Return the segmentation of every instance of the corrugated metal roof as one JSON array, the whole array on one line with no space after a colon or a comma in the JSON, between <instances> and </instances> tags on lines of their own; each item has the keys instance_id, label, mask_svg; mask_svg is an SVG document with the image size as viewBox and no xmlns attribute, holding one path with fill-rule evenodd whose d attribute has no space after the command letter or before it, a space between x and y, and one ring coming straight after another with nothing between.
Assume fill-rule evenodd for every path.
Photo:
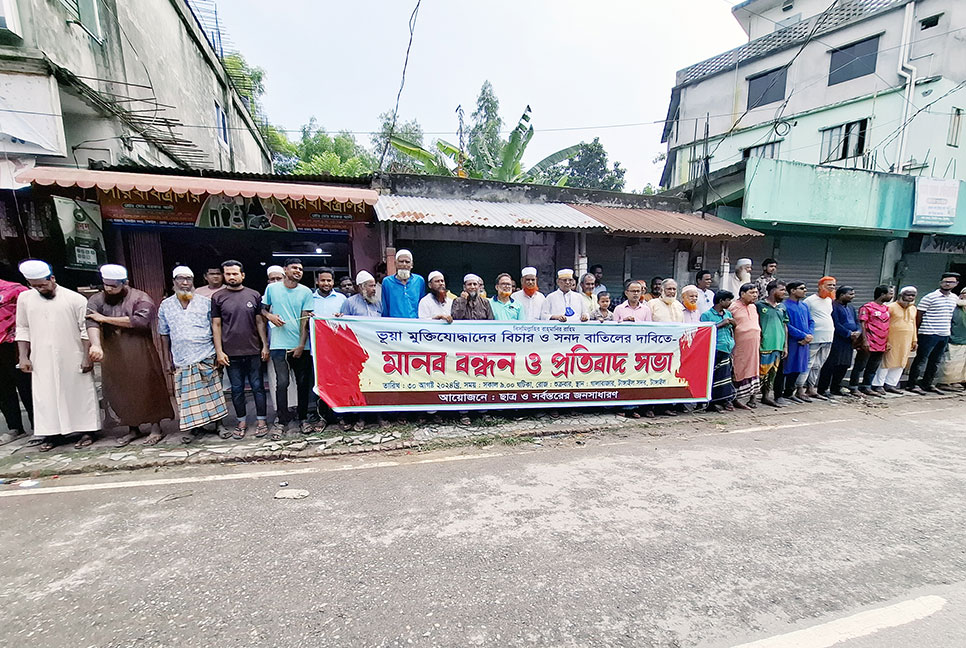
<instances>
[{"instance_id":1,"label":"corrugated metal roof","mask_svg":"<svg viewBox=\"0 0 966 648\"><path fill-rule=\"evenodd\" d=\"M763 236L762 233L708 214L703 219L700 215L651 209L616 207L608 207L585 204L573 204L571 206L604 225L610 232L640 235L665 236L672 238L688 238L697 237L715 239L732 239Z\"/></svg>"},{"instance_id":2,"label":"corrugated metal roof","mask_svg":"<svg viewBox=\"0 0 966 648\"><path fill-rule=\"evenodd\" d=\"M604 229L603 225L584 213L562 203L545 203L541 204L511 203L389 195L381 195L375 206L377 219L383 221L454 226L554 230L579 229Z\"/></svg>"},{"instance_id":3,"label":"corrugated metal roof","mask_svg":"<svg viewBox=\"0 0 966 648\"><path fill-rule=\"evenodd\" d=\"M905 4L910 0L845 0L836 6L822 13L756 39L736 48L709 59L680 70L677 75L677 86L680 87L726 70L733 70L736 66L781 50L801 44L811 37L813 39L836 30L848 24L880 12L890 10Z\"/></svg>"}]
</instances>

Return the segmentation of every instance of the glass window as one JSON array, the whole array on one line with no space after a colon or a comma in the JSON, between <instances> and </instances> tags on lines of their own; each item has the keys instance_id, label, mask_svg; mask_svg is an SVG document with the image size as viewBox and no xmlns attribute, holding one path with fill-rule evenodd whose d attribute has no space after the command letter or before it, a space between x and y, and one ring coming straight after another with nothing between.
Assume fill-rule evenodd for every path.
<instances>
[{"instance_id":1,"label":"glass window","mask_svg":"<svg viewBox=\"0 0 966 648\"><path fill-rule=\"evenodd\" d=\"M831 56L828 86L830 86L863 76L875 73L876 68L879 36L875 36L840 49L833 50Z\"/></svg>"},{"instance_id":2,"label":"glass window","mask_svg":"<svg viewBox=\"0 0 966 648\"><path fill-rule=\"evenodd\" d=\"M754 77L749 78L748 105L748 110L764 105L783 100L785 96L787 73L787 68L783 67Z\"/></svg>"},{"instance_id":3,"label":"glass window","mask_svg":"<svg viewBox=\"0 0 966 648\"><path fill-rule=\"evenodd\" d=\"M938 14L933 16L928 17L920 21L921 30L926 30L938 26L940 18L942 14Z\"/></svg>"},{"instance_id":4,"label":"glass window","mask_svg":"<svg viewBox=\"0 0 966 648\"><path fill-rule=\"evenodd\" d=\"M961 108L953 108L951 114L949 128L947 138L947 145L953 147L958 147L960 139L963 115L964 110Z\"/></svg>"},{"instance_id":5,"label":"glass window","mask_svg":"<svg viewBox=\"0 0 966 648\"><path fill-rule=\"evenodd\" d=\"M742 154L744 160L752 157L758 157L776 159L779 157L780 141L777 141L743 149Z\"/></svg>"},{"instance_id":6,"label":"glass window","mask_svg":"<svg viewBox=\"0 0 966 648\"><path fill-rule=\"evenodd\" d=\"M825 163L862 156L866 151L868 119L864 119L827 129L822 131L822 147L820 163Z\"/></svg>"},{"instance_id":7,"label":"glass window","mask_svg":"<svg viewBox=\"0 0 966 648\"><path fill-rule=\"evenodd\" d=\"M228 146L229 144L229 135L227 115L218 102L215 102L216 126L219 140L223 145Z\"/></svg>"}]
</instances>

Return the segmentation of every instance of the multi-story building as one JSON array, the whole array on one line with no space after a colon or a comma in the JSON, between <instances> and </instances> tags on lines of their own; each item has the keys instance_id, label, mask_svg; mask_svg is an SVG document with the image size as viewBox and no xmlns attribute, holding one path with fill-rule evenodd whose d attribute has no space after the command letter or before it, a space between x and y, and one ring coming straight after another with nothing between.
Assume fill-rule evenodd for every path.
<instances>
[{"instance_id":1,"label":"multi-story building","mask_svg":"<svg viewBox=\"0 0 966 648\"><path fill-rule=\"evenodd\" d=\"M690 194L694 206L715 208L718 215L741 222L768 235L754 250L730 249L730 256L776 257L784 267L783 277L814 281L823 274L835 274L860 288L864 299L879 280L930 284L943 269L966 269L966 153L962 134L966 99L966 3L956 0L747 0L734 6L733 13L748 35L748 43L677 72L662 139L669 148L661 185ZM942 210L940 218L927 212Z\"/></svg>"},{"instance_id":2,"label":"multi-story building","mask_svg":"<svg viewBox=\"0 0 966 648\"><path fill-rule=\"evenodd\" d=\"M16 188L13 173L36 164L87 167L91 162L215 169L229 171L270 172L271 154L193 12L185 0L140 0L131 3L114 0L0 0L0 130L3 155L0 161L0 188Z\"/></svg>"},{"instance_id":3,"label":"multi-story building","mask_svg":"<svg viewBox=\"0 0 966 648\"><path fill-rule=\"evenodd\" d=\"M708 168L712 172L753 156L888 172L922 174L942 178L966 178L966 152L961 138L966 105L966 4L953 0L748 0L733 7L734 15L749 36L749 43L679 71L672 95L663 140L669 147L662 185L672 187L697 179L704 171L706 125Z\"/></svg>"}]
</instances>

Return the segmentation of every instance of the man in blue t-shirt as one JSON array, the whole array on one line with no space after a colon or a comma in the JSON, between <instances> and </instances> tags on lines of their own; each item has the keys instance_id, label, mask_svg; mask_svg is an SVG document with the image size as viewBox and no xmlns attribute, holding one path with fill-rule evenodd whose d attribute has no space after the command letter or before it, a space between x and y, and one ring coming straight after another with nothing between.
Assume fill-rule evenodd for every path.
<instances>
[{"instance_id":1,"label":"man in blue t-shirt","mask_svg":"<svg viewBox=\"0 0 966 648\"><path fill-rule=\"evenodd\" d=\"M270 338L270 355L276 376L276 394L277 424L272 428L271 439L278 440L292 421L288 406L289 368L295 374L297 397L296 417L303 433L324 429L324 420L317 423L308 420L308 411L312 394L314 376L311 352L307 347L310 321L314 307L312 291L299 283L303 275L303 268L300 258L288 258L284 265L285 276L283 281L269 284L262 302L263 312L267 320L274 325Z\"/></svg>"}]
</instances>

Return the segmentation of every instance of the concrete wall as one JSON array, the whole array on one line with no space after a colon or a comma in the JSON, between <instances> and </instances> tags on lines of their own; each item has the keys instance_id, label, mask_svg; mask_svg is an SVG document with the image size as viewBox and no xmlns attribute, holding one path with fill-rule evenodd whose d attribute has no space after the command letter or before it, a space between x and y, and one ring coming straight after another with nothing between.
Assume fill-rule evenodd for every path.
<instances>
[{"instance_id":1,"label":"concrete wall","mask_svg":"<svg viewBox=\"0 0 966 648\"><path fill-rule=\"evenodd\" d=\"M184 126L176 130L183 139L190 140L206 153L207 161L203 166L223 170L270 172L271 157L237 95L229 89L227 76L183 0L140 0L136 2L98 1L101 42L89 35L62 0L17 0L23 27L23 41L7 45L25 50L40 50L54 65L67 69L96 91L143 99L157 98L157 102L171 106L157 114L179 120ZM66 134L69 145L90 139L136 135L116 117L105 117L89 106L66 99L64 108ZM150 142L140 144L113 139L98 146L110 150L114 163L128 162L171 164L172 160ZM215 108L216 100L227 110L229 120L231 147L219 144ZM122 105L141 110L150 107L147 103L130 102ZM61 84L62 94L77 96L76 90ZM75 164L69 156L59 164Z\"/></svg>"},{"instance_id":2,"label":"concrete wall","mask_svg":"<svg viewBox=\"0 0 966 648\"><path fill-rule=\"evenodd\" d=\"M674 187L689 180L689 161L701 158L706 115L711 114L709 150L714 152L710 165L712 172L741 160L742 149L780 140L779 158L818 164L821 160L821 130L864 118L871 119L866 149L876 148L870 168L887 171L896 164L898 139L887 142L902 122L904 80L897 73L904 10L900 8L848 26L809 43L787 71L786 105L780 114L784 102L775 102L746 113L749 77L788 64L799 50L799 46L775 53L681 88L680 118L669 139L669 149L678 150L670 184ZM918 110L966 79L966 43L960 30L966 29L966 4L952 0L922 0L916 4L916 21L942 12L938 26L922 31L917 22L913 27L912 59L921 81L938 75L942 78L917 86L913 103ZM958 148L945 146L951 109L966 104L961 95L953 94L916 116L908 128L906 160L927 161L926 175L966 178L965 142ZM881 33L875 74L828 86L830 50ZM778 133L772 128L779 113L783 123ZM727 138L721 137L733 129L739 116L737 127Z\"/></svg>"},{"instance_id":3,"label":"concrete wall","mask_svg":"<svg viewBox=\"0 0 966 648\"><path fill-rule=\"evenodd\" d=\"M804 20L821 13L827 8L829 3L824 0L794 0L793 7L789 10L783 11L783 0L758 0L736 7L733 11L735 17L749 36L750 41L775 31L776 27L775 23L800 17Z\"/></svg>"}]
</instances>

